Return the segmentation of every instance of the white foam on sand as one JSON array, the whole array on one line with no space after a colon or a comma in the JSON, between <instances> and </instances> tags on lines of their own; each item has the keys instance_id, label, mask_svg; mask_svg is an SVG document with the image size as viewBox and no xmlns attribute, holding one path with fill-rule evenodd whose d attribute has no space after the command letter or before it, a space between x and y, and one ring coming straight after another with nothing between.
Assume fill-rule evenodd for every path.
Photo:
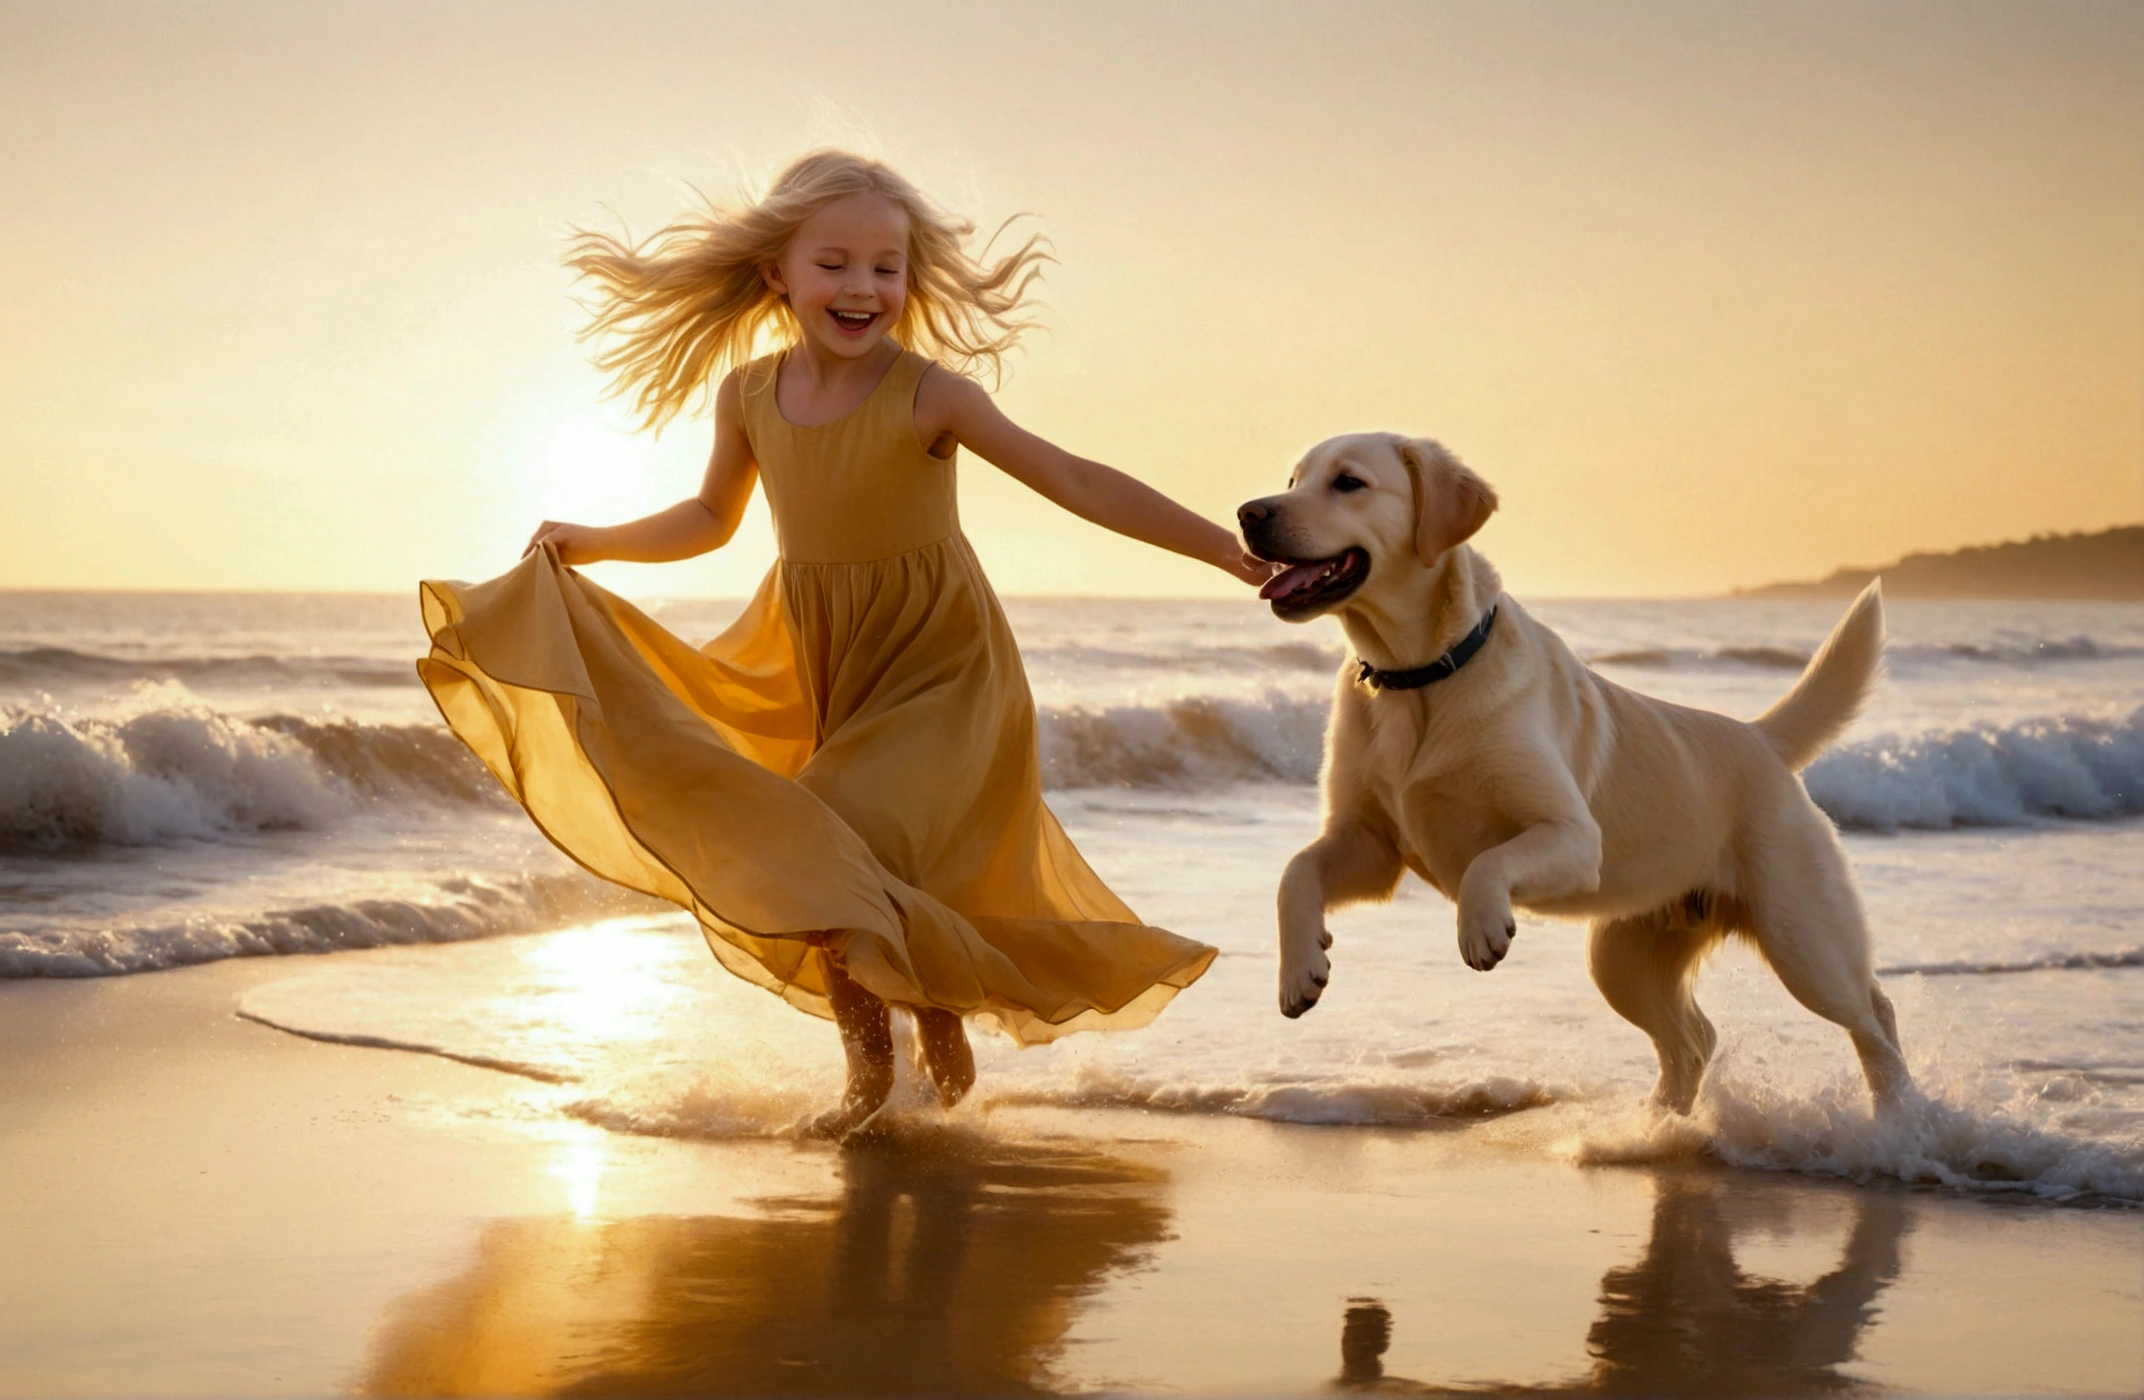
<instances>
[{"instance_id":1,"label":"white foam on sand","mask_svg":"<svg viewBox=\"0 0 2144 1400\"><path fill-rule=\"evenodd\" d=\"M1559 1040L1553 1018L1501 1049L1398 1048L1375 1018L1328 1021L1326 1052L1275 1054L1262 1037L1287 1035L1296 1024L1252 1019L1221 981L1204 1016L1144 1036L1090 1037L1028 1053L982 1044L983 1079L967 1114L1017 1106L1128 1109L1305 1124L1431 1129L1479 1135L1480 1147L1596 1164L1707 1155L1734 1167L1939 1186L1965 1192L2144 1203L2144 1138L2132 1130L2078 1131L2055 1080L2002 1074L1999 1027L1983 1033L1932 1019L1924 998L1902 992L1907 1022L1922 1032L1921 1052L1910 1057L1927 1097L1894 1114L1875 1113L1858 1075L1842 1065L1833 1029L1796 1019L1730 1034L1692 1117L1658 1116L1641 1108L1649 1077L1628 1053L1643 1043L1589 1029ZM534 1109L630 1134L706 1139L790 1136L840 1096L841 1060L834 1029L721 972L682 919L640 917L545 935L355 958L250 989L240 1015L316 1039L434 1054L508 1071L555 1087L532 1091ZM893 1114L935 1114L920 1076L907 1066Z\"/></svg>"},{"instance_id":2,"label":"white foam on sand","mask_svg":"<svg viewBox=\"0 0 2144 1400\"><path fill-rule=\"evenodd\" d=\"M1704 1155L1735 1167L1841 1178L1862 1183L1882 1178L1906 1184L1940 1186L1972 1194L2027 1195L2045 1200L2144 1203L2144 1143L2092 1141L2049 1126L2030 1103L1957 1103L1943 1088L1915 1093L1894 1109L1875 1111L1858 1076L1814 1085L1749 1078L1730 1062L1717 1066L1692 1114L1684 1118L1641 1107L1594 1111L1552 1146L1557 1155L1580 1164L1646 1163ZM1938 1077L1923 1065L1924 1084Z\"/></svg>"},{"instance_id":3,"label":"white foam on sand","mask_svg":"<svg viewBox=\"0 0 2144 1400\"><path fill-rule=\"evenodd\" d=\"M980 1099L984 1105L1135 1109L1187 1115L1220 1115L1308 1125L1402 1126L1455 1125L1543 1107L1567 1093L1530 1078L1494 1074L1478 1077L1456 1077L1358 1064L1324 1075L1245 1077L1233 1083L1192 1076L1129 1072L1115 1065L1081 1064L1054 1085L984 1089Z\"/></svg>"}]
</instances>

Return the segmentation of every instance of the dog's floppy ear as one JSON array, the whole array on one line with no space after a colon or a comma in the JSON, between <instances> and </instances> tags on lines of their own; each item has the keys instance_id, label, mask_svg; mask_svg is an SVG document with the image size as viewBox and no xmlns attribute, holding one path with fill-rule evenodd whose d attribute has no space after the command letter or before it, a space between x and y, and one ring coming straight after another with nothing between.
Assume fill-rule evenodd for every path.
<instances>
[{"instance_id":1,"label":"dog's floppy ear","mask_svg":"<svg viewBox=\"0 0 2144 1400\"><path fill-rule=\"evenodd\" d=\"M1429 439L1399 439L1394 445L1413 482L1417 514L1416 549L1421 562L1429 567L1445 552L1472 537L1499 506L1497 494L1488 483L1456 459L1438 443Z\"/></svg>"}]
</instances>

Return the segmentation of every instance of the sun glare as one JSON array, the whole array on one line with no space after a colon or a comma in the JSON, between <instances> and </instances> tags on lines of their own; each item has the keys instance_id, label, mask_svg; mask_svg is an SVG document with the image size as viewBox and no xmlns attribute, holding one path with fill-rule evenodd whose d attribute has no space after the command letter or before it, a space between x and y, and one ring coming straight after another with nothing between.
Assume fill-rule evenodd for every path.
<instances>
[{"instance_id":1,"label":"sun glare","mask_svg":"<svg viewBox=\"0 0 2144 1400\"><path fill-rule=\"evenodd\" d=\"M579 1044L649 1039L659 1033L659 1013L682 994L677 985L678 944L646 930L641 920L617 920L564 931L533 941L525 958L534 978L518 992L531 1004L536 1016L560 1039Z\"/></svg>"},{"instance_id":2,"label":"sun glare","mask_svg":"<svg viewBox=\"0 0 2144 1400\"><path fill-rule=\"evenodd\" d=\"M597 1214L601 1183L609 1165L610 1155L607 1135L602 1130L591 1128L560 1144L549 1171L564 1184L568 1207L577 1220L589 1220Z\"/></svg>"},{"instance_id":3,"label":"sun glare","mask_svg":"<svg viewBox=\"0 0 2144 1400\"><path fill-rule=\"evenodd\" d=\"M577 396L569 402L581 403L592 397L579 388L529 400L503 434L495 451L510 482L511 500L531 519L613 520L633 517L649 509L649 484L658 474L658 456L663 447L649 435L636 433L630 421L605 406L569 407L562 400L569 391Z\"/></svg>"}]
</instances>

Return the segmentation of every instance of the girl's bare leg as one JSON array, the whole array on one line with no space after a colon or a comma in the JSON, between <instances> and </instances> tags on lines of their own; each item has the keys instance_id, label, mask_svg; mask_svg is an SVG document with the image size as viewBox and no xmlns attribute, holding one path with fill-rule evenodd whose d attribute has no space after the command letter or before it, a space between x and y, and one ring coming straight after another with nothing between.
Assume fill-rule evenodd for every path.
<instances>
[{"instance_id":1,"label":"girl's bare leg","mask_svg":"<svg viewBox=\"0 0 2144 1400\"><path fill-rule=\"evenodd\" d=\"M847 1061L848 1081L841 1105L815 1119L810 1129L816 1135L839 1137L853 1130L886 1102L894 1082L894 1056L888 1006L852 979L832 954L822 948L818 953Z\"/></svg>"},{"instance_id":2,"label":"girl's bare leg","mask_svg":"<svg viewBox=\"0 0 2144 1400\"><path fill-rule=\"evenodd\" d=\"M972 1087L976 1076L974 1058L961 1018L954 1013L936 1008L917 1008L915 1012L926 1066L944 1106L950 1108L959 1102Z\"/></svg>"}]
</instances>

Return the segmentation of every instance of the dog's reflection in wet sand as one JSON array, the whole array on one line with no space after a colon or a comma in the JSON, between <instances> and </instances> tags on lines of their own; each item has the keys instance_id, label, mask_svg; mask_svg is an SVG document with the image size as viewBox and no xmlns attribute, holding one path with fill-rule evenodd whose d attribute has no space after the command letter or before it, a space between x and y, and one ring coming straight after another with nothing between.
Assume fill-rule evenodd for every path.
<instances>
[{"instance_id":1,"label":"dog's reflection in wet sand","mask_svg":"<svg viewBox=\"0 0 2144 1400\"><path fill-rule=\"evenodd\" d=\"M1853 1223L1836 1267L1810 1284L1790 1284L1745 1273L1734 1258L1735 1213L1730 1204L1739 1193L1701 1176L1662 1175L1647 1250L1635 1265L1611 1270L1602 1278L1599 1316L1588 1335L1591 1375L1561 1386L1439 1385L1385 1375L1384 1363L1395 1325L1389 1310L1375 1298L1350 1299L1342 1325L1339 1388L1414 1394L1741 1396L1848 1394L1865 1387L1838 1369L1851 1360L1878 1296L1898 1275L1907 1220L1901 1200L1886 1192L1853 1193Z\"/></svg>"}]
</instances>

